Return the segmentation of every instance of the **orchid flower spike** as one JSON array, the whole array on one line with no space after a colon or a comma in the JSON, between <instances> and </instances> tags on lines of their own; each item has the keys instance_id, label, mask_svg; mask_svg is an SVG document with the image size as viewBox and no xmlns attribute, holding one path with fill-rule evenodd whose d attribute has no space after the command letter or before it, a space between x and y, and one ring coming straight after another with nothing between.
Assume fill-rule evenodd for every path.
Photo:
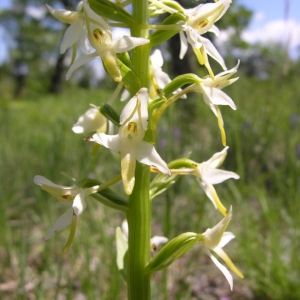
<instances>
[{"instance_id":1,"label":"orchid flower spike","mask_svg":"<svg viewBox=\"0 0 300 300\"><path fill-rule=\"evenodd\" d=\"M230 232L225 232L226 229L232 217L232 208L231 206L229 213L215 226L211 229L208 229L202 234L203 238L201 242L205 250L205 251L214 263L220 270L224 275L228 282L232 291L233 287L233 280L232 276L226 267L218 261L218 259L210 252L212 251L224 260L228 267L241 278L243 278L243 275L237 268L222 248L230 241L235 238L234 234Z\"/></svg>"},{"instance_id":2,"label":"orchid flower spike","mask_svg":"<svg viewBox=\"0 0 300 300\"><path fill-rule=\"evenodd\" d=\"M81 188L75 185L69 187L58 185L52 182L46 178L37 174L34 178L34 183L38 185L53 196L60 202L63 204L70 206L70 208L62 215L59 218L52 227L45 237L46 240L50 239L56 232L60 231L65 228L71 224L70 236L64 248L64 254L68 249L71 244L75 234L77 219L78 216L85 210L86 206L85 197L89 195L98 191L99 186L96 186L88 188Z\"/></svg>"},{"instance_id":3,"label":"orchid flower spike","mask_svg":"<svg viewBox=\"0 0 300 300\"><path fill-rule=\"evenodd\" d=\"M86 134L90 132L95 131L99 133L101 132L105 133L107 128L107 120L100 112L98 108L94 107L88 109L84 114L79 117L77 123L74 124L72 128L73 132L77 134Z\"/></svg>"},{"instance_id":4,"label":"orchid flower spike","mask_svg":"<svg viewBox=\"0 0 300 300\"><path fill-rule=\"evenodd\" d=\"M155 236L150 239L151 252L152 251L156 251L158 247L167 243L169 239L163 236ZM128 240L128 223L126 219L122 222L121 228L124 236L127 242Z\"/></svg>"},{"instance_id":5,"label":"orchid flower spike","mask_svg":"<svg viewBox=\"0 0 300 300\"><path fill-rule=\"evenodd\" d=\"M82 56L75 61L72 65L67 73L66 77L67 81L71 76L74 71L81 66L86 63L98 57L100 57L106 70L113 80L120 82L122 79L122 77L116 53L120 53L128 51L138 46L144 45L149 43L149 39L124 36L120 39L113 42L112 33L107 23L91 9L87 1L84 0L83 5L88 39L91 45L96 51L90 54Z\"/></svg>"},{"instance_id":6,"label":"orchid flower spike","mask_svg":"<svg viewBox=\"0 0 300 300\"><path fill-rule=\"evenodd\" d=\"M215 153L211 158L203 163L197 164L197 168L193 172L194 175L199 178L200 185L208 197L212 202L215 208L218 209L225 216L227 215L227 211L221 202L213 186L213 185L218 184L231 178L238 179L240 178L239 175L233 172L219 169L218 168L223 162L225 159L227 154L228 146L220 152Z\"/></svg>"},{"instance_id":7,"label":"orchid flower spike","mask_svg":"<svg viewBox=\"0 0 300 300\"><path fill-rule=\"evenodd\" d=\"M143 140L148 124L148 103L149 99L148 90L145 88L141 88L139 92L126 104L120 116L120 122L121 126L117 135L107 135L103 133L94 134L91 138L88 138L87 140L96 142L114 151L120 152L121 158L121 171L124 188L126 194L130 195L133 190L135 182L135 174L136 160L144 164L157 167L157 169L164 174L171 175L170 171L165 161L163 161L153 145L144 141Z\"/></svg>"}]
</instances>

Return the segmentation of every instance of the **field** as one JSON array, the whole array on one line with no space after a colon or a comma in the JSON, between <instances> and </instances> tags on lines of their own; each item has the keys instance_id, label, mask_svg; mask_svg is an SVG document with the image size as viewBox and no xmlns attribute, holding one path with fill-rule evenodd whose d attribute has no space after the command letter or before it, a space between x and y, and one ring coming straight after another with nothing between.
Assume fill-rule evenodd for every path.
<instances>
[{"instance_id":1,"label":"field","mask_svg":"<svg viewBox=\"0 0 300 300\"><path fill-rule=\"evenodd\" d=\"M1 135L0 152L0 299L126 299L126 286L116 267L115 230L125 218L122 214L104 206L92 198L88 198L87 209L79 220L75 239L68 253L62 257L61 252L68 235L67 229L48 241L44 241L44 236L55 221L65 210L54 198L32 183L34 175L43 175L58 184L72 185L72 178L94 177L104 181L116 175L119 170L119 157L103 147L96 156L92 156L92 144L83 141L83 136L75 135L70 129L80 115L88 109L90 103L98 105L105 103L110 96L110 92L104 89L88 90L68 86L63 94L56 96L35 94L22 100L9 100L4 90L0 106L0 131ZM236 102L238 110L234 111L227 107L221 107L225 124L229 152L222 168L238 173L242 178L238 181L231 180L215 188L226 207L233 205L233 219L228 229L237 236L225 249L245 276L243 280L234 277L234 292L230 292L227 282L198 245L169 268L167 272L159 272L153 276L153 299L191 299L212 300L227 297L231 299L300 299L299 279L300 275L300 217L300 111L299 107L300 85L296 76L262 81L244 78L225 90ZM216 120L209 108L204 103L201 95L191 95L185 100L180 100L162 117L158 133L158 151L166 161L189 155L195 161L202 162L223 149ZM170 239L186 231L203 232L208 227L213 227L220 219L220 214L212 209L210 201L205 196L194 178L184 177L165 193L153 200L153 235L165 235ZM121 185L117 185L118 192L123 193ZM124 104L119 103L120 111Z\"/></svg>"}]
</instances>

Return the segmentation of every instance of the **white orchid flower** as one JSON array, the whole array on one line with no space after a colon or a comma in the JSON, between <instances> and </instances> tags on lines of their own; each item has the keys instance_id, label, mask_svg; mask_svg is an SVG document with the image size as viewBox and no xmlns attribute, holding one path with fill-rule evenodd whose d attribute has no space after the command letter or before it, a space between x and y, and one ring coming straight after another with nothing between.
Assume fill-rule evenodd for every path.
<instances>
[{"instance_id":1,"label":"white orchid flower","mask_svg":"<svg viewBox=\"0 0 300 300\"><path fill-rule=\"evenodd\" d=\"M84 113L84 114L79 117L77 123L74 124L72 128L73 132L77 134L85 134L90 132L95 131L99 133L101 132L105 133L107 128L107 120L100 112L98 108L93 107L89 109Z\"/></svg>"},{"instance_id":2,"label":"white orchid flower","mask_svg":"<svg viewBox=\"0 0 300 300\"><path fill-rule=\"evenodd\" d=\"M150 98L154 98L156 94L156 86L160 89L162 90L165 86L171 82L171 80L168 74L163 71L162 68L164 62L161 51L157 48L150 57L150 63L151 61L150 67L150 71L153 75L154 79L152 83L153 83L151 87L150 94ZM181 91L181 89L179 89L173 92L175 94ZM185 95L180 98L186 98L186 95Z\"/></svg>"},{"instance_id":3,"label":"white orchid flower","mask_svg":"<svg viewBox=\"0 0 300 300\"><path fill-rule=\"evenodd\" d=\"M122 77L117 58L116 53L126 52L138 46L144 45L150 42L148 39L125 36L115 41L113 41L111 29L110 31L108 24L103 22L103 19L99 16L91 9L86 0L84 0L83 5L88 39L91 45L96 51L87 55L80 56L71 66L67 73L66 78L68 81L74 71L81 66L86 63L98 57L102 59L103 64L108 73L112 78L114 80L118 82L122 81Z\"/></svg>"},{"instance_id":4,"label":"white orchid flower","mask_svg":"<svg viewBox=\"0 0 300 300\"><path fill-rule=\"evenodd\" d=\"M234 75L237 71L239 64L239 60L237 64L234 68L227 71L222 72L217 75L213 79L207 76L206 78L199 81L199 84L192 87L192 90L196 92L201 92L203 95L204 102L208 105L216 116L218 120L218 124L221 132L222 137L223 145L226 145L226 139L223 119L218 105L226 105L230 106L234 110L238 109L235 104L231 98L225 93L221 89L229 85L238 80L238 77L230 79L230 77Z\"/></svg>"},{"instance_id":5,"label":"white orchid flower","mask_svg":"<svg viewBox=\"0 0 300 300\"><path fill-rule=\"evenodd\" d=\"M47 240L51 238L56 232L60 231L65 228L71 224L70 236L75 234L77 216L81 215L86 207L85 197L89 195L98 191L99 186L96 186L88 188L81 188L75 185L69 187L58 185L52 182L46 178L37 174L34 178L34 183L38 185L57 199L61 203L71 207L62 215L58 219L47 234L45 238ZM66 245L64 252L67 250L71 243L73 238Z\"/></svg>"},{"instance_id":6,"label":"white orchid flower","mask_svg":"<svg viewBox=\"0 0 300 300\"><path fill-rule=\"evenodd\" d=\"M83 13L83 2L81 1L77 7L77 11L73 11L62 9L55 9L50 6L46 4L49 11L55 18L62 22L70 25L64 34L62 42L60 48L60 53L63 54L69 48L76 45L79 41L86 51L89 51L89 46L87 41L87 37L85 25L85 19ZM105 22L102 18L101 22Z\"/></svg>"},{"instance_id":7,"label":"white orchid flower","mask_svg":"<svg viewBox=\"0 0 300 300\"><path fill-rule=\"evenodd\" d=\"M243 275L237 268L222 248L230 241L235 238L234 234L230 232L225 232L226 229L232 217L232 209L231 207L229 213L215 226L211 230L210 228L205 231L203 235L203 239L201 242L205 250L205 251L214 263L220 270L222 272L229 283L231 290L233 289L233 280L232 276L227 268L222 264L218 260L211 252L212 251L224 260L228 267L241 278L243 278Z\"/></svg>"},{"instance_id":8,"label":"white orchid flower","mask_svg":"<svg viewBox=\"0 0 300 300\"><path fill-rule=\"evenodd\" d=\"M151 6L157 7L159 10L167 12L171 14L175 13L179 11L188 17L186 22L181 21L182 27L182 31L180 31L181 50L180 51L180 60L184 57L187 51L188 43L191 44L200 64L205 65L213 78L213 74L209 64L207 55L211 56L215 60L219 63L224 70L227 70L224 60L212 43L207 39L201 36L208 32L212 32L219 36L219 29L213 24L223 16L228 9L232 1L230 0L220 0L214 3L199 4L199 5L191 9L185 9L176 2L174 1L150 0Z\"/></svg>"},{"instance_id":9,"label":"white orchid flower","mask_svg":"<svg viewBox=\"0 0 300 300\"><path fill-rule=\"evenodd\" d=\"M120 117L120 125L119 134L115 135L107 135L103 133L95 134L87 140L94 141L114 151L120 152L121 158L121 171L124 188L126 193L130 195L134 187L135 179L135 174L136 160L144 164L157 167L159 171L170 176L170 171L167 165L158 154L153 145L142 140L148 125L148 103L149 99L148 90L145 88L141 88L139 92L125 105Z\"/></svg>"},{"instance_id":10,"label":"white orchid flower","mask_svg":"<svg viewBox=\"0 0 300 300\"><path fill-rule=\"evenodd\" d=\"M193 174L200 179L200 185L208 197L212 202L215 208L220 210L220 211L224 216L228 213L226 209L221 202L215 190L213 185L218 184L227 180L231 178L238 179L240 178L239 175L233 172L219 169L218 168L223 162L225 159L227 154L228 146L220 152L215 153L210 159L202 163L198 164L196 169L194 170Z\"/></svg>"},{"instance_id":11,"label":"white orchid flower","mask_svg":"<svg viewBox=\"0 0 300 300\"><path fill-rule=\"evenodd\" d=\"M167 238L163 236L155 236L151 238L150 241L151 250L154 251L160 246L165 244L168 242L168 238ZM126 219L122 222L121 228L125 239L128 243L128 231L129 233L128 227L128 223Z\"/></svg>"}]
</instances>

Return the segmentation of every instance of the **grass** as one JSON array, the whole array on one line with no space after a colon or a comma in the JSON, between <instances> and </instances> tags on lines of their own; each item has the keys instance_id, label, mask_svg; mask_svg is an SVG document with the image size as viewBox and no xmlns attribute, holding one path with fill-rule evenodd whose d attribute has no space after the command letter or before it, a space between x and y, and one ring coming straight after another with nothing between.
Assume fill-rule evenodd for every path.
<instances>
[{"instance_id":1,"label":"grass","mask_svg":"<svg viewBox=\"0 0 300 300\"><path fill-rule=\"evenodd\" d=\"M71 185L72 181L60 172L77 179L90 175L104 181L118 173L119 159L104 148L96 158L91 156L92 145L83 141L82 136L74 135L70 129L72 125L91 103L99 104L107 100L111 93L105 91L85 90L69 87L64 94L57 96L35 96L30 99L15 101L2 100L0 115L1 146L0 151L0 258L1 264L0 299L74 299L81 296L85 299L126 299L126 287L116 267L115 238L115 228L121 224L124 215L105 207L89 197L87 209L80 219L73 244L67 255L62 256L61 252L68 235L67 229L46 242L43 237L56 219L65 209L52 197L33 184L33 175L40 174L59 184ZM241 179L237 182L231 181L216 187L220 197L226 206L233 205L234 217L229 229L236 234L236 239L227 246L226 250L245 276L244 280L235 279L234 293L230 293L228 286L222 275L210 262L201 249L200 245L172 265L167 272L158 272L153 279L153 299L217 299L228 296L234 299L300 299L297 279L300 275L299 254L300 219L298 218L300 189L300 169L299 138L300 118L297 103L300 93L296 78L289 78L281 80L260 81L253 79L244 79L226 89L238 106L236 113L225 106L222 111L230 149L223 168L240 173ZM222 149L220 138L215 118L200 96L196 95L185 100L181 100L164 115L160 123L158 150L162 157L168 161L189 154L192 159L201 162ZM180 179L175 186L154 200L153 209L153 235L166 235L170 238L187 231L201 232L217 223L221 217L213 208L193 178L185 177ZM122 188L118 184L117 189L122 193ZM169 296L165 297L167 289Z\"/></svg>"}]
</instances>

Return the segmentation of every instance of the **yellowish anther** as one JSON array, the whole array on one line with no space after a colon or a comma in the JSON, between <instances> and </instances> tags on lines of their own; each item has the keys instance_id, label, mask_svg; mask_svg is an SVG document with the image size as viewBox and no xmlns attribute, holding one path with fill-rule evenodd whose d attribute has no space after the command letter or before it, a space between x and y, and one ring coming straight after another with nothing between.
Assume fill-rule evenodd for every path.
<instances>
[{"instance_id":1,"label":"yellowish anther","mask_svg":"<svg viewBox=\"0 0 300 300\"><path fill-rule=\"evenodd\" d=\"M209 22L209 20L207 19L200 21L195 27L196 30L199 30L205 27Z\"/></svg>"},{"instance_id":2,"label":"yellowish anther","mask_svg":"<svg viewBox=\"0 0 300 300\"><path fill-rule=\"evenodd\" d=\"M69 237L63 249L63 250L62 254L65 255L72 243L75 235L77 222L77 217L73 211L73 214L72 219L70 232Z\"/></svg>"},{"instance_id":3,"label":"yellowish anther","mask_svg":"<svg viewBox=\"0 0 300 300\"><path fill-rule=\"evenodd\" d=\"M73 196L70 194L65 194L67 195L62 195L62 197L63 199L73 201L74 200L74 196Z\"/></svg>"},{"instance_id":4,"label":"yellowish anther","mask_svg":"<svg viewBox=\"0 0 300 300\"><path fill-rule=\"evenodd\" d=\"M96 40L98 44L102 44L105 40L105 33L99 29L95 29L93 32L93 35Z\"/></svg>"},{"instance_id":5,"label":"yellowish anther","mask_svg":"<svg viewBox=\"0 0 300 300\"><path fill-rule=\"evenodd\" d=\"M137 136L138 130L137 123L135 122L129 122L127 126L127 127L124 128L124 132L126 136L127 135L128 138L131 139L135 136Z\"/></svg>"}]
</instances>

